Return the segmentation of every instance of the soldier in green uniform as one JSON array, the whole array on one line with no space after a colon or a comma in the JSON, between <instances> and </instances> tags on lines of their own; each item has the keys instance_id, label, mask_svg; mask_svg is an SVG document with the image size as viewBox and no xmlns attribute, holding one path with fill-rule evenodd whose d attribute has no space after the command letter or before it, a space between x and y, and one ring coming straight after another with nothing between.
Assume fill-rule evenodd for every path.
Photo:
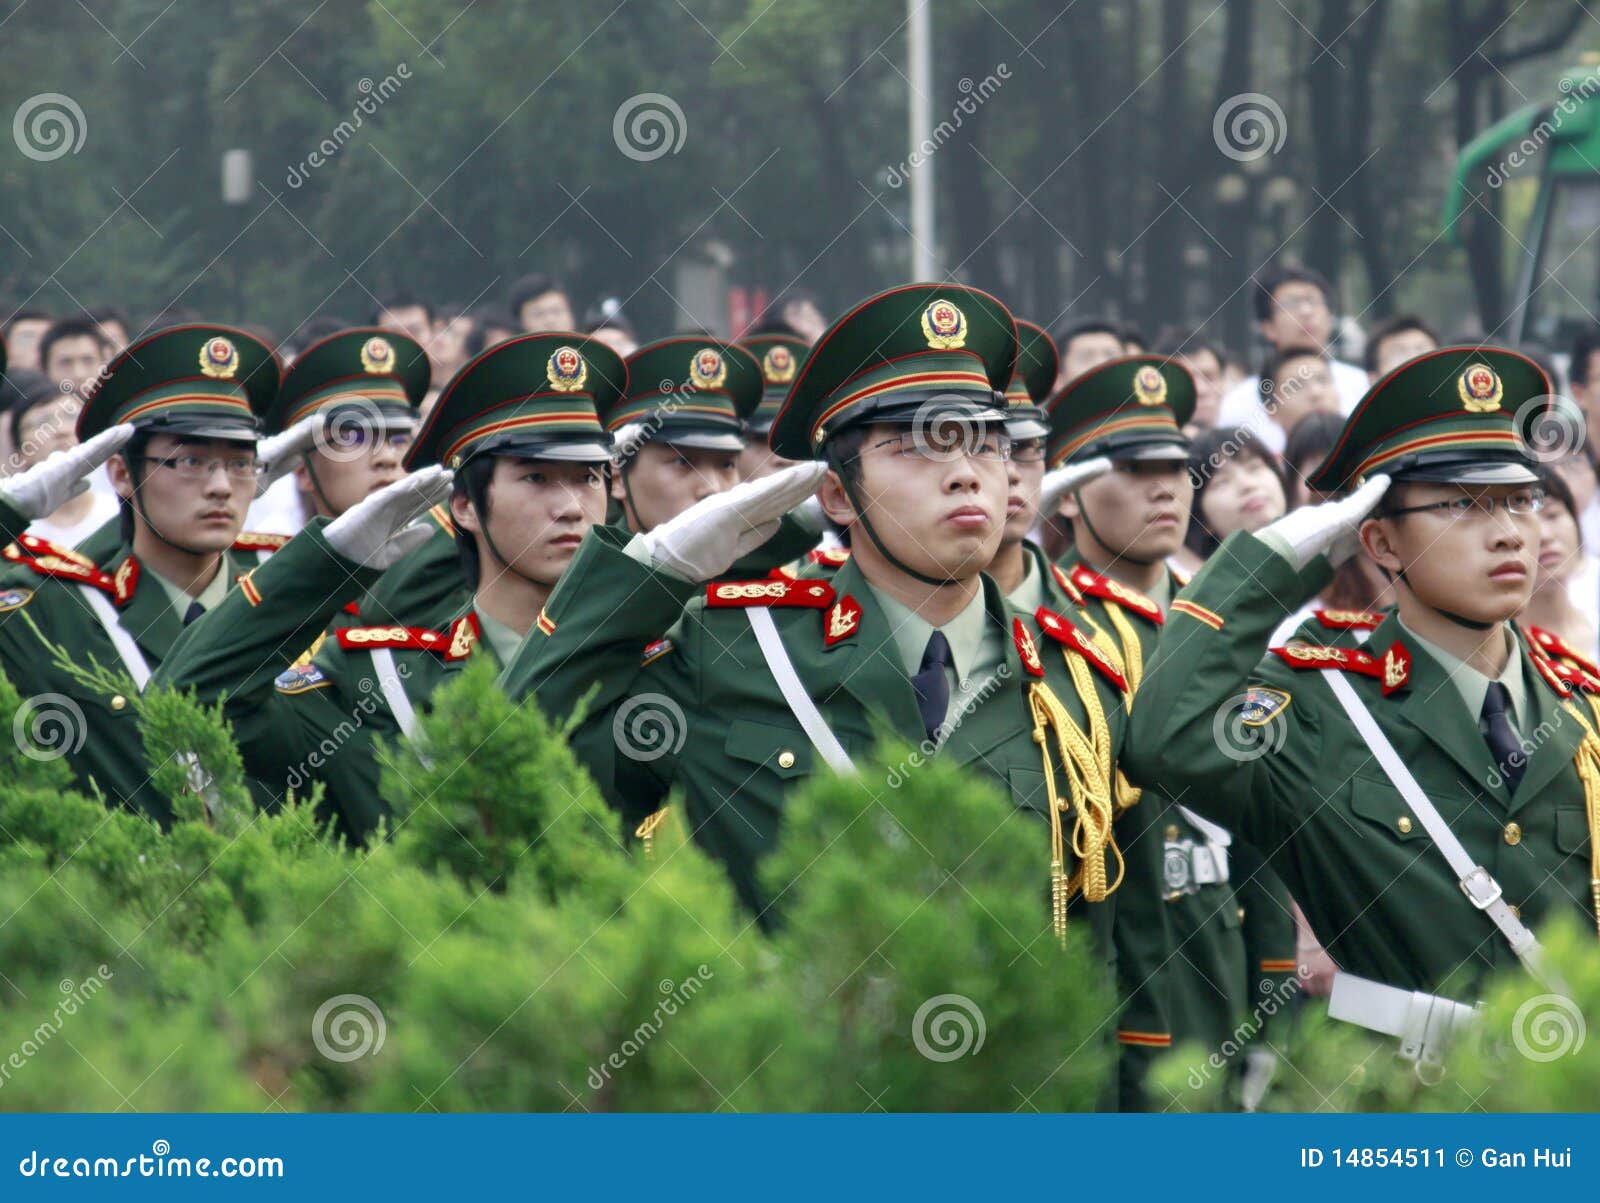
<instances>
[{"instance_id":1,"label":"soldier in green uniform","mask_svg":"<svg viewBox=\"0 0 1600 1203\"><path fill-rule=\"evenodd\" d=\"M423 346L403 334L379 328L357 328L338 332L311 345L296 357L286 373L265 423L266 435L277 436L303 423L309 436L303 448L296 448L292 469L305 516L337 517L357 502L400 479L404 455L417 428L417 410L428 390L432 368Z\"/></svg>"},{"instance_id":2,"label":"soldier in green uniform","mask_svg":"<svg viewBox=\"0 0 1600 1203\"><path fill-rule=\"evenodd\" d=\"M762 334L740 340L737 345L754 356L760 365L763 382L761 401L745 423L745 444L740 454L739 471L740 479L755 479L788 466L790 462L772 452L768 439L773 422L783 403L793 379L809 354L810 344L797 336L786 334Z\"/></svg>"},{"instance_id":3,"label":"soldier in green uniform","mask_svg":"<svg viewBox=\"0 0 1600 1203\"><path fill-rule=\"evenodd\" d=\"M373 736L413 735L417 710L476 654L506 661L526 633L587 530L603 520L610 444L595 415L623 392L627 375L621 360L603 343L570 334L539 334L503 341L461 370L440 397L407 455L412 474L330 521L315 520L251 577L251 589L190 629L160 677L210 703L223 698L249 771L280 790L320 778L327 787L325 799L343 835L364 840L384 816ZM430 625L366 624L338 627L311 664L290 667L293 650L316 636L347 602L436 533L410 520L448 495L459 561L449 569L474 583L454 609L438 612Z\"/></svg>"},{"instance_id":4,"label":"soldier in green uniform","mask_svg":"<svg viewBox=\"0 0 1600 1203\"><path fill-rule=\"evenodd\" d=\"M19 537L4 553L10 563L0 595L0 666L30 706L56 709L55 732L80 780L101 790L109 804L131 808L165 824L172 819L167 801L153 791L135 713L124 692L86 686L57 662L53 648L124 674L141 690L190 622L220 606L238 579L257 565L260 542L241 538L241 527L259 475L256 432L279 383L279 365L271 349L240 331L206 324L169 328L133 344L109 363L78 419L79 446L0 486L0 535ZM97 558L20 533L26 523L60 502L102 461L122 502L119 546Z\"/></svg>"},{"instance_id":5,"label":"soldier in green uniform","mask_svg":"<svg viewBox=\"0 0 1600 1203\"><path fill-rule=\"evenodd\" d=\"M1113 634L1133 693L1132 710L1145 705L1141 678L1166 620L1166 605L1179 584L1165 559L1182 544L1193 494L1184 427L1194 408L1195 388L1187 369L1171 360L1137 355L1107 362L1074 379L1049 402L1051 468L1106 458L1113 468L1067 494L1060 509L1072 524L1074 546L1058 565L1096 614L1097 625ZM1162 893L1128 900L1144 908L1139 921L1119 929L1130 938L1140 938L1142 927L1167 927L1175 954L1166 966L1174 1035L1212 1053L1225 1045L1263 997L1282 988L1294 973L1295 937L1290 899L1280 880L1254 855L1255 873L1242 880L1229 871L1239 863L1230 832L1158 786L1145 791L1133 816L1140 842L1159 842L1164 875ZM1250 958L1247 944L1272 953ZM1242 929L1247 921L1254 930L1248 942Z\"/></svg>"},{"instance_id":6,"label":"soldier in green uniform","mask_svg":"<svg viewBox=\"0 0 1600 1203\"><path fill-rule=\"evenodd\" d=\"M1515 352L1456 346L1431 353L1390 372L1369 390L1309 485L1343 499L1295 511L1257 532L1232 534L1175 600L1133 712L1124 764L1137 783L1187 791L1195 809L1266 850L1338 965L1329 1014L1400 1038L1402 1055L1430 1064L1462 1021L1486 972L1539 959L1532 929L1557 912L1590 924L1597 820L1595 714L1580 673L1551 659L1510 621L1531 594L1542 500L1533 451L1565 417L1542 370ZM1360 648L1304 641L1267 649L1273 627L1326 583L1331 565L1363 553L1397 581L1398 602Z\"/></svg>"},{"instance_id":7,"label":"soldier in green uniform","mask_svg":"<svg viewBox=\"0 0 1600 1203\"><path fill-rule=\"evenodd\" d=\"M1153 872L1116 852L1115 771L1108 754L1122 721L1123 677L1091 638L1063 615L1017 611L982 571L993 558L1004 525L1009 443L993 394L1009 381L1017 343L1006 308L985 293L954 285L910 285L870 298L845 315L816 343L771 431L774 452L802 463L713 496L643 535L603 526L591 532L502 681L512 698L531 697L558 719L588 706L572 740L607 797L635 823L656 812L674 784L685 789L686 828L729 873L742 901L769 920L757 866L778 836L785 792L824 768L848 773L873 744L878 726L993 780L1040 830L1040 887L1051 885L1050 923L1064 936L1069 905L1096 937L1114 981L1113 926L1118 900L1131 890L1155 890ZM853 554L830 578L720 580L738 556L768 539L788 510L817 490L829 518L849 532ZM664 639L662 614L682 614ZM1165 1029L1135 1034L1167 1042Z\"/></svg>"}]
</instances>

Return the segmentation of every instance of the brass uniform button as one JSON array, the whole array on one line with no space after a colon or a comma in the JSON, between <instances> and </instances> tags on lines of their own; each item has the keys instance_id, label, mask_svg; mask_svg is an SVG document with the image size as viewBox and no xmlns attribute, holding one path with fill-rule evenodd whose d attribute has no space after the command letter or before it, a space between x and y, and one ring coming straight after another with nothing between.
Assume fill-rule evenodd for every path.
<instances>
[{"instance_id":1,"label":"brass uniform button","mask_svg":"<svg viewBox=\"0 0 1600 1203\"><path fill-rule=\"evenodd\" d=\"M1520 919L1520 908L1514 904L1509 904L1509 910L1513 916Z\"/></svg>"},{"instance_id":2,"label":"brass uniform button","mask_svg":"<svg viewBox=\"0 0 1600 1203\"><path fill-rule=\"evenodd\" d=\"M1412 822L1409 816L1401 815L1397 821L1397 829L1401 834L1409 833L1412 827Z\"/></svg>"},{"instance_id":3,"label":"brass uniform button","mask_svg":"<svg viewBox=\"0 0 1600 1203\"><path fill-rule=\"evenodd\" d=\"M110 704L112 709L116 711L121 711L127 706L127 699L122 695L118 694L113 696Z\"/></svg>"},{"instance_id":4,"label":"brass uniform button","mask_svg":"<svg viewBox=\"0 0 1600 1203\"><path fill-rule=\"evenodd\" d=\"M1522 830L1519 824L1513 821L1507 824L1503 833L1503 837L1506 844L1512 846L1519 844L1522 837Z\"/></svg>"},{"instance_id":5,"label":"brass uniform button","mask_svg":"<svg viewBox=\"0 0 1600 1203\"><path fill-rule=\"evenodd\" d=\"M1238 919L1242 922L1245 918L1246 914L1246 909L1242 906L1237 908Z\"/></svg>"},{"instance_id":6,"label":"brass uniform button","mask_svg":"<svg viewBox=\"0 0 1600 1203\"><path fill-rule=\"evenodd\" d=\"M795 757L792 751L784 750L778 755L777 762L780 768L787 769L792 768L795 762Z\"/></svg>"}]
</instances>

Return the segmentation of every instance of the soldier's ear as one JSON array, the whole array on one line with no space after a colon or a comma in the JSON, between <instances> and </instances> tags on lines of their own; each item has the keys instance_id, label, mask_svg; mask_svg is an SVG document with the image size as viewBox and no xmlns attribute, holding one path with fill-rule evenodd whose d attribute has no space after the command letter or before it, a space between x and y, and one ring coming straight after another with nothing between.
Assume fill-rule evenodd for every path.
<instances>
[{"instance_id":1,"label":"soldier's ear","mask_svg":"<svg viewBox=\"0 0 1600 1203\"><path fill-rule=\"evenodd\" d=\"M1358 528L1358 537L1363 549L1369 557L1390 574L1399 573L1403 568L1403 562L1396 553L1392 539L1392 522L1379 518L1368 518Z\"/></svg>"},{"instance_id":2,"label":"soldier's ear","mask_svg":"<svg viewBox=\"0 0 1600 1203\"><path fill-rule=\"evenodd\" d=\"M474 533L481 533L481 525L477 511L463 491L456 490L451 493L449 504L452 520L458 529Z\"/></svg>"},{"instance_id":3,"label":"soldier's ear","mask_svg":"<svg viewBox=\"0 0 1600 1203\"><path fill-rule=\"evenodd\" d=\"M133 492L130 468L124 456L119 453L111 456L106 462L107 477L114 491L119 498L125 500L130 499Z\"/></svg>"},{"instance_id":4,"label":"soldier's ear","mask_svg":"<svg viewBox=\"0 0 1600 1203\"><path fill-rule=\"evenodd\" d=\"M824 513L828 519L838 527L847 527L856 520L857 514L854 506L851 502L837 473L830 469L824 477L818 494Z\"/></svg>"}]
</instances>

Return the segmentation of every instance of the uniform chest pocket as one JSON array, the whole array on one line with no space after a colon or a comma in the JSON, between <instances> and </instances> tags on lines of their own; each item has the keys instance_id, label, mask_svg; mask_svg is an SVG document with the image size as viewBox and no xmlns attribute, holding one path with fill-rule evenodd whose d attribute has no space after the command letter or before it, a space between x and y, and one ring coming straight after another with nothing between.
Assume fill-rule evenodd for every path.
<instances>
[{"instance_id":1,"label":"uniform chest pocket","mask_svg":"<svg viewBox=\"0 0 1600 1203\"><path fill-rule=\"evenodd\" d=\"M1048 814L1050 808L1045 776L1042 769L1011 767L1007 774L1007 782L1013 801L1017 806Z\"/></svg>"},{"instance_id":2,"label":"uniform chest pocket","mask_svg":"<svg viewBox=\"0 0 1600 1203\"><path fill-rule=\"evenodd\" d=\"M1420 822L1393 786L1386 781L1376 782L1357 777L1353 779L1349 806L1357 816L1383 829L1393 838L1403 842L1424 840L1427 835Z\"/></svg>"},{"instance_id":3,"label":"uniform chest pocket","mask_svg":"<svg viewBox=\"0 0 1600 1203\"><path fill-rule=\"evenodd\" d=\"M1555 838L1558 850L1567 854L1575 853L1585 848L1589 840L1589 826L1586 812L1582 807L1572 806L1564 806L1556 809Z\"/></svg>"},{"instance_id":4,"label":"uniform chest pocket","mask_svg":"<svg viewBox=\"0 0 1600 1203\"><path fill-rule=\"evenodd\" d=\"M745 720L736 720L730 723L724 751L730 758L764 767L775 773L780 779L787 780L806 775L812 771L814 751L809 741L800 729L777 726Z\"/></svg>"}]
</instances>

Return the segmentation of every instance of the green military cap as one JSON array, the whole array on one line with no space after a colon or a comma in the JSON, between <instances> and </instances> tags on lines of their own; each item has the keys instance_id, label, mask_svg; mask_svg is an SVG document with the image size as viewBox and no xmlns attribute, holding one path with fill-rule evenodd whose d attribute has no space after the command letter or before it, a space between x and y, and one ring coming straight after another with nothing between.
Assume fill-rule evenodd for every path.
<instances>
[{"instance_id":1,"label":"green military cap","mask_svg":"<svg viewBox=\"0 0 1600 1203\"><path fill-rule=\"evenodd\" d=\"M1069 382L1048 404L1051 428L1047 462L1051 468L1103 455L1115 459L1182 459L1187 457L1188 441L1180 428L1192 417L1196 396L1192 375L1174 360L1153 356L1128 356L1103 363Z\"/></svg>"},{"instance_id":2,"label":"green military cap","mask_svg":"<svg viewBox=\"0 0 1600 1203\"><path fill-rule=\"evenodd\" d=\"M750 352L760 363L764 388L759 406L746 425L751 435L762 438L766 437L800 367L809 355L810 345L802 338L785 334L765 334L742 339L737 345Z\"/></svg>"},{"instance_id":3,"label":"green military cap","mask_svg":"<svg viewBox=\"0 0 1600 1203\"><path fill-rule=\"evenodd\" d=\"M1317 492L1334 493L1355 487L1374 472L1400 479L1470 484L1532 483L1537 481L1535 449L1548 440L1552 423L1581 423L1581 418L1555 397L1549 380L1538 364L1515 352L1496 348L1464 346L1438 349L1399 366L1372 386L1348 418L1337 442L1306 483Z\"/></svg>"},{"instance_id":4,"label":"green military cap","mask_svg":"<svg viewBox=\"0 0 1600 1203\"><path fill-rule=\"evenodd\" d=\"M1059 365L1059 356L1053 341L1045 330L1035 324L1018 319L1016 323L1018 338L1018 352L1010 383L1004 393L1008 416L1007 429L1013 438L1032 439L1047 437L1050 433L1049 416L1043 405L1053 388Z\"/></svg>"},{"instance_id":5,"label":"green military cap","mask_svg":"<svg viewBox=\"0 0 1600 1203\"><path fill-rule=\"evenodd\" d=\"M640 441L655 441L709 450L738 451L744 446L744 423L753 417L762 400L763 380L760 366L752 354L739 346L706 337L674 336L642 347L627 359L628 387L625 396L613 407L600 409L602 423L613 434L626 425L642 427Z\"/></svg>"},{"instance_id":6,"label":"green military cap","mask_svg":"<svg viewBox=\"0 0 1600 1203\"><path fill-rule=\"evenodd\" d=\"M106 366L79 416L76 433L81 442L117 424L130 423L143 431L254 441L260 430L259 418L272 402L280 381L280 365L274 350L248 333L220 325L194 324L166 328L130 344Z\"/></svg>"},{"instance_id":7,"label":"green military cap","mask_svg":"<svg viewBox=\"0 0 1600 1203\"><path fill-rule=\"evenodd\" d=\"M293 360L265 417L265 433L278 434L314 412L325 411L330 419L342 411L356 410L368 421L405 426L413 421L430 382L431 366L424 348L408 336L377 328L358 328L338 332L310 346Z\"/></svg>"},{"instance_id":8,"label":"green military cap","mask_svg":"<svg viewBox=\"0 0 1600 1203\"><path fill-rule=\"evenodd\" d=\"M462 368L444 389L409 450L404 464L408 471L436 463L455 468L479 453L599 463L610 459L612 441L597 417L626 392L628 373L623 361L603 342L575 333L538 333L514 338L493 346Z\"/></svg>"},{"instance_id":9,"label":"green military cap","mask_svg":"<svg viewBox=\"0 0 1600 1203\"><path fill-rule=\"evenodd\" d=\"M1017 351L1016 325L1006 306L988 294L957 284L906 284L865 300L837 320L814 346L773 425L769 439L773 451L787 459L817 459L828 437L861 422L917 422L937 405L940 417L1003 421L1005 416L994 397L1009 384Z\"/></svg>"}]
</instances>

